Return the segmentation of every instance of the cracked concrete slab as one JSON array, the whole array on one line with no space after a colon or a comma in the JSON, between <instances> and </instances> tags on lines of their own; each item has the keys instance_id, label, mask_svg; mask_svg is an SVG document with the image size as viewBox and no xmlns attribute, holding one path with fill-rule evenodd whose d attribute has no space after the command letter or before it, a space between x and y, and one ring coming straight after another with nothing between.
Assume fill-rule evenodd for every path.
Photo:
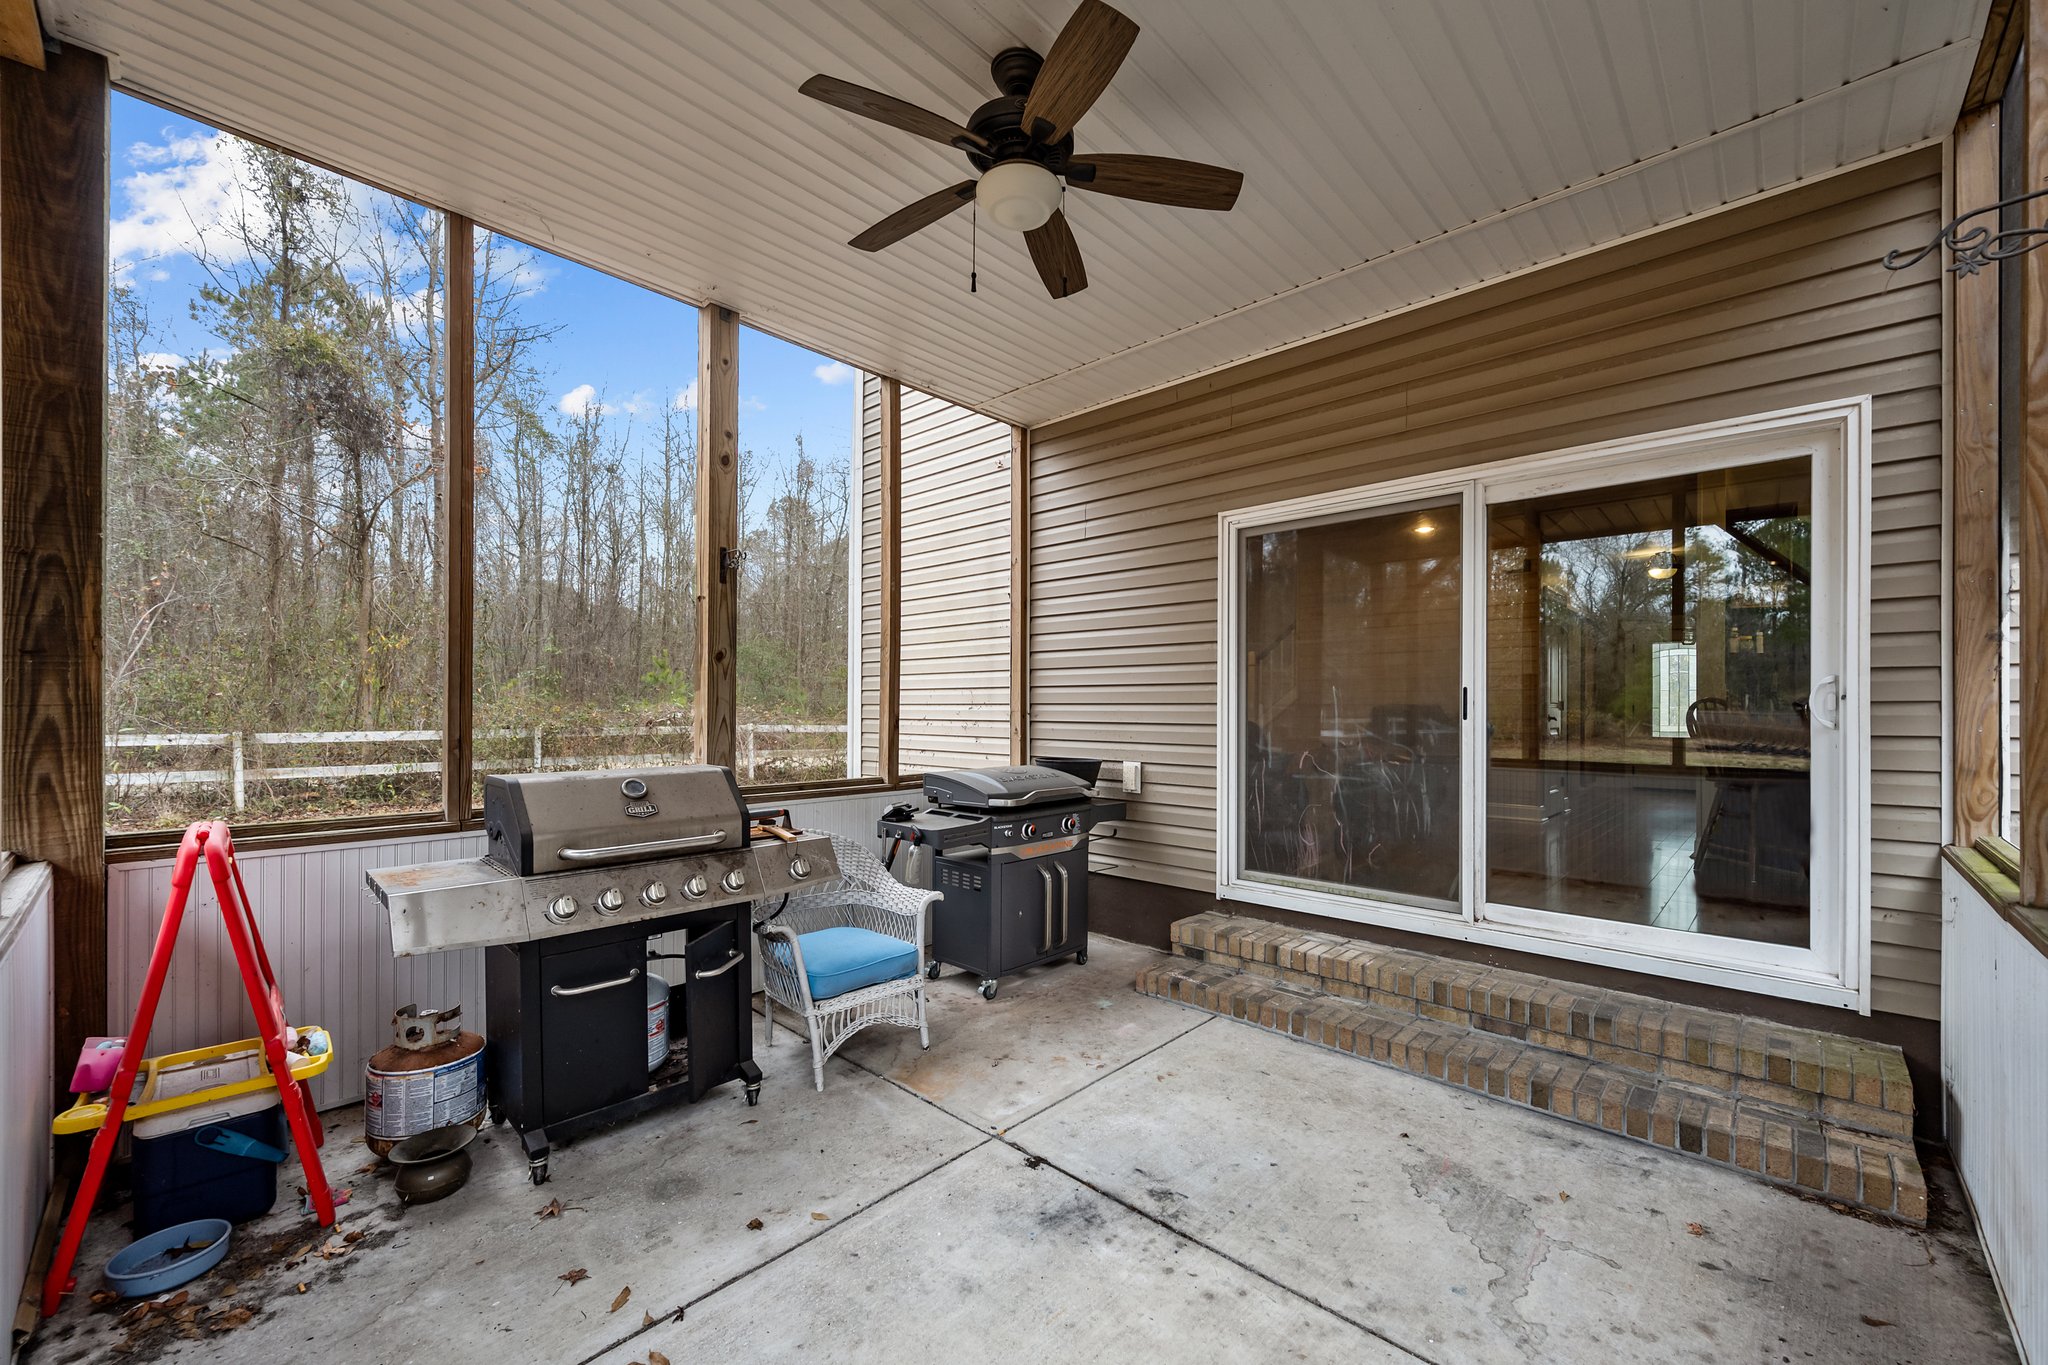
<instances>
[{"instance_id":1,"label":"cracked concrete slab","mask_svg":"<svg viewBox=\"0 0 2048 1365\"><path fill-rule=\"evenodd\" d=\"M699 1101L555 1148L550 1182L535 1188L510 1128L490 1128L472 1148L476 1169L468 1185L444 1201L400 1212L387 1176L366 1175L358 1109L330 1115L323 1160L334 1183L354 1187L335 1231L325 1232L287 1207L296 1163L280 1171L280 1206L265 1218L237 1229L228 1272L208 1274L190 1286L199 1314L187 1324L162 1315L126 1329L117 1320L130 1304L92 1305L104 1262L130 1239L117 1213L95 1218L80 1261L80 1289L41 1333L29 1358L36 1365L108 1360L292 1361L328 1355L372 1365L505 1365L511 1361L578 1362L639 1328L645 1312L659 1316L778 1256L982 1141L980 1134L890 1084L846 1064L833 1064L822 1096L812 1089L809 1065L766 1068L762 1101L750 1109L735 1084ZM330 1260L316 1253L288 1266L298 1248L355 1232L365 1235ZM207 1327L237 1304L253 1311L250 1320L226 1332ZM547 1219L534 1212L558 1198L567 1211ZM580 1268L589 1279L571 1285L558 1277ZM632 1294L615 1313L611 1302L627 1286ZM111 1354L130 1338L137 1349Z\"/></svg>"},{"instance_id":2,"label":"cracked concrete slab","mask_svg":"<svg viewBox=\"0 0 2048 1365\"><path fill-rule=\"evenodd\" d=\"M2015 1360L1976 1241L1966 1232L1924 1232L1837 1212L1746 1178L1221 1020L1011 1130L1009 1140L1428 1359L1458 1362Z\"/></svg>"},{"instance_id":3,"label":"cracked concrete slab","mask_svg":"<svg viewBox=\"0 0 2048 1365\"><path fill-rule=\"evenodd\" d=\"M1139 970L1159 958L1157 951L1096 936L1087 964L1062 963L1003 979L995 1001L982 1000L975 977L952 971L927 987L931 1049L921 1051L915 1032L893 1028L871 1029L851 1040L840 1053L988 1131L999 1131L1097 1081L1105 1074L1200 1024L1200 1017L1167 1002L1137 996L1130 986Z\"/></svg>"},{"instance_id":4,"label":"cracked concrete slab","mask_svg":"<svg viewBox=\"0 0 2048 1365\"><path fill-rule=\"evenodd\" d=\"M1411 1365L1415 1359L1045 1166L1032 1167L1015 1149L995 1140L687 1311L681 1322L663 1322L604 1355L598 1365L644 1362L657 1350L672 1361L798 1359L889 1365L906 1360L1141 1361L1170 1359L1192 1365L1261 1359Z\"/></svg>"}]
</instances>

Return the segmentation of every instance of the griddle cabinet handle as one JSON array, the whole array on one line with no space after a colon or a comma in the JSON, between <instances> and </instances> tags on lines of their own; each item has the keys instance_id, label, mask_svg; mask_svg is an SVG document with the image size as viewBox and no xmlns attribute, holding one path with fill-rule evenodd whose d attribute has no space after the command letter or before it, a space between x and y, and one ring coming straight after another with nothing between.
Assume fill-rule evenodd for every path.
<instances>
[{"instance_id":1,"label":"griddle cabinet handle","mask_svg":"<svg viewBox=\"0 0 2048 1365\"><path fill-rule=\"evenodd\" d=\"M641 974L640 968L633 968L625 975L614 979L577 987L567 987L557 984L550 988L551 994L560 997L572 997L585 995L612 988L628 985L639 978Z\"/></svg>"},{"instance_id":2,"label":"griddle cabinet handle","mask_svg":"<svg viewBox=\"0 0 2048 1365\"><path fill-rule=\"evenodd\" d=\"M1042 865L1037 868L1043 882L1043 914L1044 918L1042 952L1047 953L1051 952L1053 941L1053 879L1049 869Z\"/></svg>"},{"instance_id":3,"label":"griddle cabinet handle","mask_svg":"<svg viewBox=\"0 0 2048 1365\"><path fill-rule=\"evenodd\" d=\"M723 845L726 839L725 830L715 830L706 834L593 848L565 847L558 851L560 858L573 862L588 861L616 857L642 856L662 852L682 852L705 848L714 848Z\"/></svg>"},{"instance_id":4,"label":"griddle cabinet handle","mask_svg":"<svg viewBox=\"0 0 2048 1365\"><path fill-rule=\"evenodd\" d=\"M1069 871L1065 865L1056 863L1055 868L1059 876L1060 894L1059 943L1064 944L1068 941L1070 930L1070 882Z\"/></svg>"}]
</instances>

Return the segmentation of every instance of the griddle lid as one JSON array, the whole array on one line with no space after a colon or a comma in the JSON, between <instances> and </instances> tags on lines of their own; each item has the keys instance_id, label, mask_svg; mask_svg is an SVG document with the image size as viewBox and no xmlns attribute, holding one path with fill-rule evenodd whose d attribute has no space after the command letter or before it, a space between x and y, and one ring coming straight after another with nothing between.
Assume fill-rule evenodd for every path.
<instances>
[{"instance_id":1,"label":"griddle lid","mask_svg":"<svg viewBox=\"0 0 2048 1365\"><path fill-rule=\"evenodd\" d=\"M1083 800L1090 794L1087 785L1074 775L1036 764L993 768L934 772L924 776L924 794L931 803L955 808L978 809L1015 809Z\"/></svg>"}]
</instances>

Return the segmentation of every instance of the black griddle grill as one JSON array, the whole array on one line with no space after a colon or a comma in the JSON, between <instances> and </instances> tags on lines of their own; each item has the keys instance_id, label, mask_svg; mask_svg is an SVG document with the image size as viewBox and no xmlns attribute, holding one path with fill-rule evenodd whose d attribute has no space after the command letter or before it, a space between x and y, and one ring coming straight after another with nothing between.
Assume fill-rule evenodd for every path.
<instances>
[{"instance_id":1,"label":"black griddle grill","mask_svg":"<svg viewBox=\"0 0 2048 1365\"><path fill-rule=\"evenodd\" d=\"M1124 803L1095 797L1077 776L1041 765L935 772L924 779L925 810L896 808L878 822L878 834L928 852L929 858L913 858L913 879L944 897L933 909L929 975L935 978L946 963L979 975L983 997L993 1000L1002 977L1069 956L1084 964L1087 956L1089 842L1095 827L1124 817Z\"/></svg>"}]
</instances>

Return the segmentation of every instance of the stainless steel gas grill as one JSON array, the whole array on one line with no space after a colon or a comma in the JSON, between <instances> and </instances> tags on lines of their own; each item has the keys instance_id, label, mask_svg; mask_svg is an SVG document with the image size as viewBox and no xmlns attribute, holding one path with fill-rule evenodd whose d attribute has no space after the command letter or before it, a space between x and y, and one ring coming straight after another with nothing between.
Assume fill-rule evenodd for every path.
<instances>
[{"instance_id":1,"label":"stainless steel gas grill","mask_svg":"<svg viewBox=\"0 0 2048 1365\"><path fill-rule=\"evenodd\" d=\"M467 947L485 948L487 1069L492 1116L519 1131L536 1185L547 1178L551 1143L672 1103L690 1102L731 1079L744 1082L749 1104L757 1101L762 1074L751 1059L749 917L752 904L838 874L828 836L774 828L759 838L730 771L713 766L487 777L485 785L485 857L369 871L366 884L389 914L396 956ZM670 1051L649 1070L648 939L677 931L686 935L681 974L669 998Z\"/></svg>"},{"instance_id":2,"label":"stainless steel gas grill","mask_svg":"<svg viewBox=\"0 0 2048 1365\"><path fill-rule=\"evenodd\" d=\"M982 996L993 1000L1001 977L1072 954L1077 963L1086 962L1088 926L1088 844L1096 826L1125 816L1124 803L1095 797L1078 775L1035 765L928 773L922 790L931 807L919 812L905 805L888 811L877 826L880 836L909 843L916 854L905 879L944 894L932 915L931 977L947 962L980 975Z\"/></svg>"}]
</instances>

